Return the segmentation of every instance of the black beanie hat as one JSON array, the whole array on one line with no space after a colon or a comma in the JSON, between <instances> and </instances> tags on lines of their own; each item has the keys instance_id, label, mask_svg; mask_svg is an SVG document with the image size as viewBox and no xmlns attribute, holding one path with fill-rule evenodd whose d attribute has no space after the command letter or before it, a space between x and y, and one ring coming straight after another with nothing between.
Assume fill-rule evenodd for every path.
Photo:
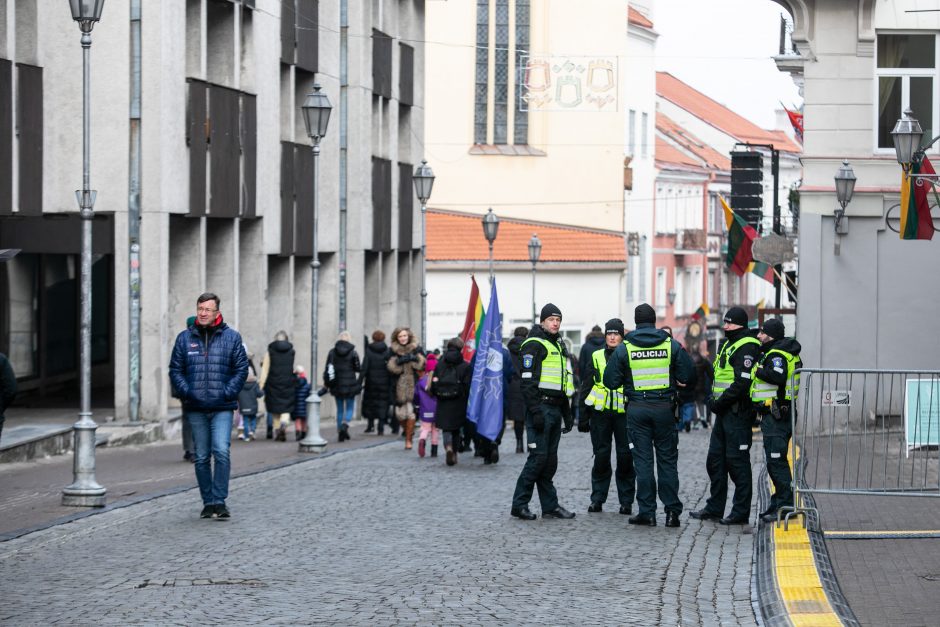
<instances>
[{"instance_id":1,"label":"black beanie hat","mask_svg":"<svg viewBox=\"0 0 940 627\"><path fill-rule=\"evenodd\" d=\"M645 323L649 323L654 324L656 321L656 314L654 309L647 303L643 303L636 307L635 310L634 320L636 324Z\"/></svg>"},{"instance_id":2,"label":"black beanie hat","mask_svg":"<svg viewBox=\"0 0 940 627\"><path fill-rule=\"evenodd\" d=\"M609 333L616 332L622 337L624 336L624 325L621 319L617 318L614 318L607 321L605 325L605 335Z\"/></svg>"},{"instance_id":3,"label":"black beanie hat","mask_svg":"<svg viewBox=\"0 0 940 627\"><path fill-rule=\"evenodd\" d=\"M562 317L562 313L558 307L551 303L547 303L541 310L540 317L540 322L544 321L549 317L554 315L560 318Z\"/></svg>"},{"instance_id":4,"label":"black beanie hat","mask_svg":"<svg viewBox=\"0 0 940 627\"><path fill-rule=\"evenodd\" d=\"M782 321L777 318L771 318L765 322L762 328L763 333L774 339L780 339L785 337L785 327Z\"/></svg>"},{"instance_id":5,"label":"black beanie hat","mask_svg":"<svg viewBox=\"0 0 940 627\"><path fill-rule=\"evenodd\" d=\"M727 310L724 317L724 322L738 325L745 328L748 324L748 315L745 310L740 307L735 306Z\"/></svg>"}]
</instances>

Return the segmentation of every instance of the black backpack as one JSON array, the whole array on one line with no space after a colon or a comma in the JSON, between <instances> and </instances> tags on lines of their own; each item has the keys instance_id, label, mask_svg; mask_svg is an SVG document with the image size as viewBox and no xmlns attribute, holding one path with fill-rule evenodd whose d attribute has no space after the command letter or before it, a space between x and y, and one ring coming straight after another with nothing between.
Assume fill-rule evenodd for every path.
<instances>
[{"instance_id":1,"label":"black backpack","mask_svg":"<svg viewBox=\"0 0 940 627\"><path fill-rule=\"evenodd\" d=\"M433 381L433 394L439 399L453 399L458 397L461 393L457 367L442 361L442 367L435 369L435 378Z\"/></svg>"}]
</instances>

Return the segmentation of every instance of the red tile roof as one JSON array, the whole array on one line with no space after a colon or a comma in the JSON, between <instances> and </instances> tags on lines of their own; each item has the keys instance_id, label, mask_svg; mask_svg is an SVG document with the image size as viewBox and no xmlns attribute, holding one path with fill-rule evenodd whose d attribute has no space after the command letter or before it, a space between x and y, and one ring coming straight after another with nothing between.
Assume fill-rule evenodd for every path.
<instances>
[{"instance_id":1,"label":"red tile roof","mask_svg":"<svg viewBox=\"0 0 940 627\"><path fill-rule=\"evenodd\" d=\"M615 262L626 263L625 241L622 233L508 218L500 218L498 234L494 244L494 261L529 261L527 245L533 233L537 234L542 244L539 262ZM427 242L427 261L486 261L489 257L488 244L483 234L480 215L428 209L426 216Z\"/></svg>"},{"instance_id":2,"label":"red tile roof","mask_svg":"<svg viewBox=\"0 0 940 627\"><path fill-rule=\"evenodd\" d=\"M765 130L666 72L657 72L656 90L658 95L670 101L711 125L743 142L759 144L773 144L778 150L794 153L801 153L803 149L781 132Z\"/></svg>"},{"instance_id":3,"label":"red tile roof","mask_svg":"<svg viewBox=\"0 0 940 627\"><path fill-rule=\"evenodd\" d=\"M637 10L632 6L628 6L628 23L651 29L653 28L653 23L644 15Z\"/></svg>"},{"instance_id":4,"label":"red tile roof","mask_svg":"<svg viewBox=\"0 0 940 627\"><path fill-rule=\"evenodd\" d=\"M656 129L677 144L700 159L702 163L696 163L711 169L730 171L730 160L728 156L724 155L700 140L693 134L689 132L667 116L661 113L656 113ZM659 144L657 143L656 160L669 162L670 158L659 152Z\"/></svg>"},{"instance_id":5,"label":"red tile roof","mask_svg":"<svg viewBox=\"0 0 940 627\"><path fill-rule=\"evenodd\" d=\"M660 137L656 137L655 151L655 159L658 164L673 165L682 166L687 169L690 168L706 171L701 161L690 156L681 150L670 144Z\"/></svg>"}]
</instances>

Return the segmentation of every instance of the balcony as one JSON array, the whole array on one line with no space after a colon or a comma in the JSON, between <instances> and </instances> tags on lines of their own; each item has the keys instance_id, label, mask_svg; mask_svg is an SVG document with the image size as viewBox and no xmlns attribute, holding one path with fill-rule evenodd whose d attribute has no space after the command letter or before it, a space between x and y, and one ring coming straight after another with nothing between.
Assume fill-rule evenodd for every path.
<instances>
[{"instance_id":1,"label":"balcony","mask_svg":"<svg viewBox=\"0 0 940 627\"><path fill-rule=\"evenodd\" d=\"M702 229L681 229L676 232L676 241L675 248L677 253L702 253L706 251L707 243L706 232Z\"/></svg>"}]
</instances>

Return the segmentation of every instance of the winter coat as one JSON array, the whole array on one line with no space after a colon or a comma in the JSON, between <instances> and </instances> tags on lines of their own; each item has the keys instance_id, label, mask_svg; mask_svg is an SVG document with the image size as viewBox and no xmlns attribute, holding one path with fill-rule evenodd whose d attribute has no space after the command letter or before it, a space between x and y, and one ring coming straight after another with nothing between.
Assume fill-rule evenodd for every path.
<instances>
[{"instance_id":1,"label":"winter coat","mask_svg":"<svg viewBox=\"0 0 940 627\"><path fill-rule=\"evenodd\" d=\"M339 398L353 398L361 392L361 380L360 376L361 368L360 360L353 344L344 340L338 340L328 355L326 365L324 370L323 379L332 395Z\"/></svg>"},{"instance_id":2,"label":"winter coat","mask_svg":"<svg viewBox=\"0 0 940 627\"><path fill-rule=\"evenodd\" d=\"M307 416L307 407L306 400L310 394L311 386L304 376L295 375L295 408L292 414L292 419L305 419Z\"/></svg>"},{"instance_id":3,"label":"winter coat","mask_svg":"<svg viewBox=\"0 0 940 627\"><path fill-rule=\"evenodd\" d=\"M256 379L250 377L244 384L238 396L238 408L242 415L247 415L252 416L258 414L258 403L257 399L264 395Z\"/></svg>"},{"instance_id":4,"label":"winter coat","mask_svg":"<svg viewBox=\"0 0 940 627\"><path fill-rule=\"evenodd\" d=\"M448 399L438 399L435 415L436 426L442 430L453 431L461 428L466 420L467 405L472 374L469 364L464 361L461 351L454 349L448 349L440 360L433 374L431 392L434 393L434 380L438 379L444 368L457 367L457 377L460 388L460 393L456 398Z\"/></svg>"},{"instance_id":5,"label":"winter coat","mask_svg":"<svg viewBox=\"0 0 940 627\"><path fill-rule=\"evenodd\" d=\"M579 377L583 377L583 373L587 372L588 367L592 362L592 355L598 350L606 346L605 336L603 332L591 332L585 337L585 342L580 349L577 373Z\"/></svg>"},{"instance_id":6,"label":"winter coat","mask_svg":"<svg viewBox=\"0 0 940 627\"><path fill-rule=\"evenodd\" d=\"M521 347L526 338L517 336L511 339L508 344L508 349L511 361L516 375L510 382L506 390L508 399L508 412L507 419L519 421L524 420L525 414L525 406L521 389L521 379L518 375L521 371L522 367Z\"/></svg>"},{"instance_id":7,"label":"winter coat","mask_svg":"<svg viewBox=\"0 0 940 627\"><path fill-rule=\"evenodd\" d=\"M414 399L415 411L418 418L423 422L434 423L437 403L437 399L428 391L430 375L430 372L419 379L415 389Z\"/></svg>"},{"instance_id":8,"label":"winter coat","mask_svg":"<svg viewBox=\"0 0 940 627\"><path fill-rule=\"evenodd\" d=\"M0 353L0 420L3 419L6 408L10 406L17 392L17 386L15 374L8 359L4 354Z\"/></svg>"},{"instance_id":9,"label":"winter coat","mask_svg":"<svg viewBox=\"0 0 940 627\"><path fill-rule=\"evenodd\" d=\"M384 418L388 410L388 406L393 403L393 377L387 366L391 352L383 340L369 344L365 349L362 367L362 375L364 379L364 390L362 402L362 415L367 418L376 419Z\"/></svg>"},{"instance_id":10,"label":"winter coat","mask_svg":"<svg viewBox=\"0 0 940 627\"><path fill-rule=\"evenodd\" d=\"M267 412L274 414L290 413L294 410L295 404L294 364L295 354L292 344L285 340L278 340L269 344L262 370L261 384L265 394L265 405Z\"/></svg>"},{"instance_id":11,"label":"winter coat","mask_svg":"<svg viewBox=\"0 0 940 627\"><path fill-rule=\"evenodd\" d=\"M396 378L394 385L394 403L400 406L413 401L415 383L417 379L417 372L424 370L425 358L418 350L414 335L409 332L408 343L403 346L397 342L397 337L400 330L396 330L393 336L391 347L392 356L387 363L387 368Z\"/></svg>"},{"instance_id":12,"label":"winter coat","mask_svg":"<svg viewBox=\"0 0 940 627\"><path fill-rule=\"evenodd\" d=\"M169 367L170 380L178 395L185 411L227 411L236 409L238 396L246 380L248 372L248 362L240 334L225 323L220 315L210 328L195 324L178 335L171 356Z\"/></svg>"},{"instance_id":13,"label":"winter coat","mask_svg":"<svg viewBox=\"0 0 940 627\"><path fill-rule=\"evenodd\" d=\"M656 329L652 323L638 323L636 330L625 335L624 342L617 347L607 363L604 374L603 383L609 389L615 389L623 386L625 395L630 402L672 402L676 388L675 381L686 383L694 376L693 364L687 353L676 340L672 339L664 330ZM662 390L638 391L634 390L634 382L627 351L627 343L642 348L651 348L659 345L667 340L671 341L670 387Z\"/></svg>"}]
</instances>

